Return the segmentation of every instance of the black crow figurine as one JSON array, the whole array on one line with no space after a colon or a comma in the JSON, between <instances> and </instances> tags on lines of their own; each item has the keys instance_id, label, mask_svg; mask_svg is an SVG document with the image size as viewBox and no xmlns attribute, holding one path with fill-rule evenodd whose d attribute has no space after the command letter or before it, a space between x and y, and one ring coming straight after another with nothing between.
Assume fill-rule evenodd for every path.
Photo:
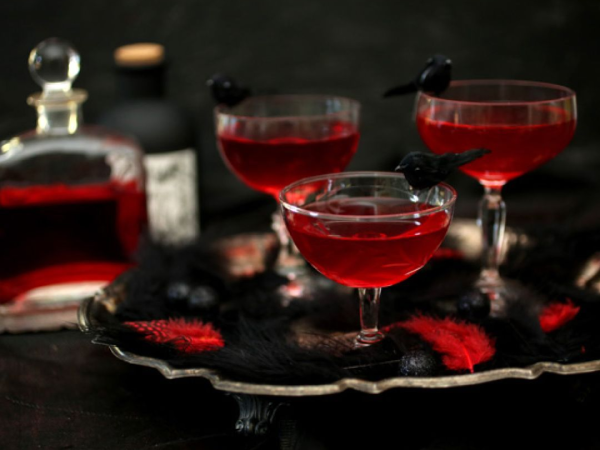
<instances>
[{"instance_id":1,"label":"black crow figurine","mask_svg":"<svg viewBox=\"0 0 600 450\"><path fill-rule=\"evenodd\" d=\"M431 92L437 95L443 92L449 86L451 79L452 63L450 59L443 55L435 55L428 59L425 68L421 70L414 80L406 84L390 89L384 93L384 98L412 93L419 91Z\"/></svg>"},{"instance_id":2,"label":"black crow figurine","mask_svg":"<svg viewBox=\"0 0 600 450\"><path fill-rule=\"evenodd\" d=\"M217 104L225 104L231 107L239 103L251 95L250 89L239 85L234 79L228 76L220 74L215 74L207 81L207 85L210 89L213 98Z\"/></svg>"},{"instance_id":3,"label":"black crow figurine","mask_svg":"<svg viewBox=\"0 0 600 450\"><path fill-rule=\"evenodd\" d=\"M463 165L471 162L491 152L490 150L481 148L469 150L462 153L449 153L441 155L436 155L428 153L415 152L411 152L402 159L399 165L395 170L404 174L407 181L413 188L420 189L424 189L432 187L447 178L454 170Z\"/></svg>"}]
</instances>

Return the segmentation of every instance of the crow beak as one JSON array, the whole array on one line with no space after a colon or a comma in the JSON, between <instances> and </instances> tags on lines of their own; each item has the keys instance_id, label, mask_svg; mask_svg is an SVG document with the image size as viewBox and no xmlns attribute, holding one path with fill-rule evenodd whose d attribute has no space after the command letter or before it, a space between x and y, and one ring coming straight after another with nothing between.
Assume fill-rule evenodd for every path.
<instances>
[{"instance_id":1,"label":"crow beak","mask_svg":"<svg viewBox=\"0 0 600 450\"><path fill-rule=\"evenodd\" d=\"M401 164L397 166L395 170L397 172L404 172L406 170L407 166L406 164Z\"/></svg>"}]
</instances>

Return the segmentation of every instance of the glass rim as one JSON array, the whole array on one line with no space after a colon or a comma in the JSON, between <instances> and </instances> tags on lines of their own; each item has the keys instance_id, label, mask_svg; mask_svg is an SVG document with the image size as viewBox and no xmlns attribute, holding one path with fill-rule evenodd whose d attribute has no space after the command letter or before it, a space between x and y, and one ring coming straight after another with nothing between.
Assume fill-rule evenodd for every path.
<instances>
[{"instance_id":1,"label":"glass rim","mask_svg":"<svg viewBox=\"0 0 600 450\"><path fill-rule=\"evenodd\" d=\"M231 107L225 104L220 104L214 107L214 113L215 117L228 117L246 121L267 121L294 120L316 120L326 118L331 118L348 113L354 109L360 111L361 107L361 103L357 100L347 97L337 95L321 94L271 94L267 95L259 95L249 97L237 105ZM231 111L235 107L248 101L259 100L279 100L294 99L307 100L311 99L316 100L335 99L348 102L351 106L347 109L330 113L321 114L301 115L263 116L256 116L240 114L236 114Z\"/></svg>"},{"instance_id":2,"label":"glass rim","mask_svg":"<svg viewBox=\"0 0 600 450\"><path fill-rule=\"evenodd\" d=\"M457 197L457 193L455 189L447 183L441 182L430 188L440 187L450 192L451 196L443 205L433 206L418 212L411 212L391 214L371 215L346 215L311 211L295 205L291 204L284 199L284 195L293 189L305 184L321 181L344 178L365 178L370 177L393 178L400 178L405 179L404 174L396 172L374 171L356 171L352 172L343 172L331 174L327 174L301 179L287 186L280 191L279 198L280 206L293 212L307 216L323 218L333 220L358 221L374 221L384 219L399 219L408 218L412 219L426 216L431 214L449 209L456 201Z\"/></svg>"},{"instance_id":3,"label":"glass rim","mask_svg":"<svg viewBox=\"0 0 600 450\"><path fill-rule=\"evenodd\" d=\"M474 86L481 86L488 85L493 86L506 85L552 89L558 91L563 91L561 96L558 92L556 98L545 100L519 101L475 101L451 99L443 98L431 93L420 92L419 96L439 102L458 104L486 106L526 106L557 102L576 98L576 92L568 87L556 84L542 82L523 80L499 79L474 79L472 80L459 80L451 81L450 87L456 87L473 85Z\"/></svg>"}]
</instances>

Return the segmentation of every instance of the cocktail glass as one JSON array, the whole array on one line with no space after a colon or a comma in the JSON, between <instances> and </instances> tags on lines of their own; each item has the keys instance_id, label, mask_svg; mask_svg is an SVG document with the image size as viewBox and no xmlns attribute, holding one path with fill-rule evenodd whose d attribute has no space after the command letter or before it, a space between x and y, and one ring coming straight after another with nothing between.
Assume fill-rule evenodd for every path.
<instances>
[{"instance_id":1,"label":"cocktail glass","mask_svg":"<svg viewBox=\"0 0 600 450\"><path fill-rule=\"evenodd\" d=\"M281 191L280 202L285 223L292 239L305 259L327 278L346 286L359 289L361 330L355 341L357 347L373 345L384 337L378 326L378 314L381 289L403 281L423 267L444 239L452 218L456 195L453 188L443 183L428 189L414 190L401 174L384 172L349 172L318 176L297 181Z\"/></svg>"},{"instance_id":2,"label":"cocktail glass","mask_svg":"<svg viewBox=\"0 0 600 450\"><path fill-rule=\"evenodd\" d=\"M323 95L271 95L250 97L238 105L231 107L224 105L217 106L215 110L216 133L221 154L228 167L237 177L251 188L272 195L278 202L281 189L293 182L302 178L344 170L357 150L359 135L359 122L360 104L353 99ZM278 259L276 269L291 280L298 279L305 261L296 256L278 211L274 216L273 226L281 242L282 250Z\"/></svg>"},{"instance_id":3,"label":"cocktail glass","mask_svg":"<svg viewBox=\"0 0 600 450\"><path fill-rule=\"evenodd\" d=\"M475 148L486 148L492 152L462 167L462 171L479 181L485 189L479 210L479 222L482 232L482 268L476 287L492 300L502 300L503 282L499 274L506 215L506 207L501 195L501 189L508 181L532 170L553 158L570 143L576 127L576 94L566 87L538 82L503 80L471 80L452 82L449 88L440 95L421 93L418 97L416 119L419 132L422 139L432 152L442 154L450 152L459 153ZM492 311L503 306L492 304Z\"/></svg>"}]
</instances>

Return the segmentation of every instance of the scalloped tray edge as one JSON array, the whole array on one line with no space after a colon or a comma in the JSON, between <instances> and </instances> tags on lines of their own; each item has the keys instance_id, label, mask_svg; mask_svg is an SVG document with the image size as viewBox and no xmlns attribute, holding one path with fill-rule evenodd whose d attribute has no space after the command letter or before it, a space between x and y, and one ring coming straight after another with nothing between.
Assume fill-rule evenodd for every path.
<instances>
[{"instance_id":1,"label":"scalloped tray edge","mask_svg":"<svg viewBox=\"0 0 600 450\"><path fill-rule=\"evenodd\" d=\"M330 384L312 385L275 385L240 382L225 379L214 370L205 368L183 369L177 369L164 361L149 357L140 356L124 351L117 346L109 346L112 353L118 358L128 363L155 368L168 379L173 379L191 377L198 377L207 379L215 389L235 393L275 396L314 396L335 394L351 389L370 394L378 394L393 388L447 388L474 385L505 379L520 379L533 380L545 373L564 375L582 374L595 372L600 370L600 361L595 361L565 365L549 362L540 362L525 368L514 368L496 369L478 373L437 377L397 377L374 382L353 378L346 378Z\"/></svg>"},{"instance_id":2,"label":"scalloped tray edge","mask_svg":"<svg viewBox=\"0 0 600 450\"><path fill-rule=\"evenodd\" d=\"M540 362L524 368L508 368L488 370L484 372L437 377L398 377L375 381L370 381L354 378L345 378L329 384L311 385L274 385L243 382L226 379L215 370L206 368L179 369L162 360L150 357L141 356L125 351L114 345L109 345L92 340L94 344L106 345L117 358L131 364L155 368L167 379L198 377L207 379L215 389L233 393L273 396L288 396L292 397L329 395L339 393L351 389L370 394L378 394L393 388L416 388L439 389L475 385L505 379L518 379L533 380L545 373L564 375L584 374L600 371L600 360L570 364L561 364L553 362ZM91 307L94 302L102 298L106 298L106 291L100 291L96 296L83 301L78 312L79 329L88 333L92 328Z\"/></svg>"}]
</instances>

